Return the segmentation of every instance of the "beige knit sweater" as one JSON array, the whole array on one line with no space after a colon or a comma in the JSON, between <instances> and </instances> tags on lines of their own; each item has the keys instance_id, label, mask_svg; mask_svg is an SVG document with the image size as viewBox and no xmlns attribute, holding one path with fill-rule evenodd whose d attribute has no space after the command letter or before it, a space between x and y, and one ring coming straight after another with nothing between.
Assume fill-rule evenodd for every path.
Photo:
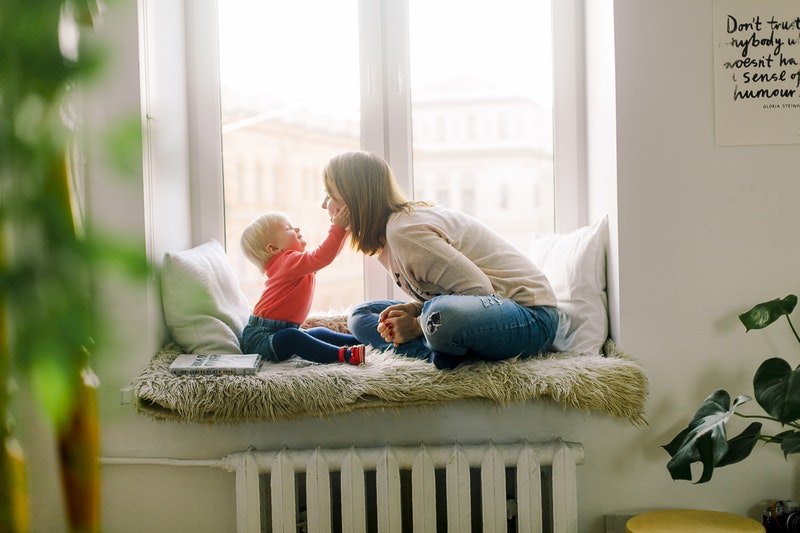
<instances>
[{"instance_id":1,"label":"beige knit sweater","mask_svg":"<svg viewBox=\"0 0 800 533\"><path fill-rule=\"evenodd\" d=\"M452 294L469 295L495 295L512 300L526 307L542 305L557 306L557 300L548 280L538 267L523 253L481 222L463 213L442 207L414 206L410 212L400 212L391 216L387 225L386 245L377 258L402 290L418 301L426 301L438 295Z\"/></svg>"}]
</instances>

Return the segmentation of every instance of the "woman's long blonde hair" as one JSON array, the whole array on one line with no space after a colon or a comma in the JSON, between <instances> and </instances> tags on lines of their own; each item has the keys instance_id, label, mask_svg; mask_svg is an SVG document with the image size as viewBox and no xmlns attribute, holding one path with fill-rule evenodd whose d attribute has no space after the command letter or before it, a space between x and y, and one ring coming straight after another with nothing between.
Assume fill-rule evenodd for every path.
<instances>
[{"instance_id":1,"label":"woman's long blonde hair","mask_svg":"<svg viewBox=\"0 0 800 533\"><path fill-rule=\"evenodd\" d=\"M379 253L386 243L386 227L390 216L397 212L406 210L419 203L408 201L400 190L387 161L372 153L363 151L355 151L341 154L331 159L323 170L323 180L327 191L336 193L350 211L351 219L351 244L353 248L368 255Z\"/></svg>"}]
</instances>

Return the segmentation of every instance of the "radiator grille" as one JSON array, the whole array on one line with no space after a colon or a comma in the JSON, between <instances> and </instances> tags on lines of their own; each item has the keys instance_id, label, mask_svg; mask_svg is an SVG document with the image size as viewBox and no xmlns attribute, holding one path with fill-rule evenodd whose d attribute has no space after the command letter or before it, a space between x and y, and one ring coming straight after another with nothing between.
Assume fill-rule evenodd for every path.
<instances>
[{"instance_id":1,"label":"radiator grille","mask_svg":"<svg viewBox=\"0 0 800 533\"><path fill-rule=\"evenodd\" d=\"M404 532L548 532L567 533L577 531L577 499L575 466L584 462L582 445L559 440L550 443L474 444L362 447L327 449L263 451L249 450L227 456L228 469L236 473L237 499L237 529L238 533L357 532L399 533Z\"/></svg>"}]
</instances>

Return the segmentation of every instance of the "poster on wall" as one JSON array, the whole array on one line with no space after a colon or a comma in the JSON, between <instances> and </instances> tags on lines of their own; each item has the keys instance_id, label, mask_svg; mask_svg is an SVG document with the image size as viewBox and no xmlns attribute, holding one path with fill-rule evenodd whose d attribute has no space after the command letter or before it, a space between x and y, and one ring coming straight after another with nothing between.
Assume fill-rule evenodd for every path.
<instances>
[{"instance_id":1,"label":"poster on wall","mask_svg":"<svg viewBox=\"0 0 800 533\"><path fill-rule=\"evenodd\" d=\"M716 138L716 145L755 145L800 143L800 0L714 0L713 12Z\"/></svg>"}]
</instances>

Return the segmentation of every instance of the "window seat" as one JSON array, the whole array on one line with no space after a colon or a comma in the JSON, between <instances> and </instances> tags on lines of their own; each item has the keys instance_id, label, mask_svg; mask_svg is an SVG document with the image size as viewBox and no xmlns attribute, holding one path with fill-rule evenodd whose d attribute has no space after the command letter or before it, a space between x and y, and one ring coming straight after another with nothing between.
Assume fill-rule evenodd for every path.
<instances>
[{"instance_id":1,"label":"window seat","mask_svg":"<svg viewBox=\"0 0 800 533\"><path fill-rule=\"evenodd\" d=\"M638 426L646 424L645 412L647 377L638 363L618 350L610 339L604 346L605 355L579 355L568 353L549 353L542 357L491 363L477 362L462 365L452 371L440 371L428 362L402 357L390 352L369 351L366 365L359 367L347 365L321 365L294 358L282 363L263 363L258 373L250 376L173 376L168 370L170 362L182 351L178 345L170 342L159 351L132 384L134 403L139 413L158 419L205 423L232 423L287 420L309 417L322 417L363 409L379 409L429 405L461 399L491 402L501 405L525 401L546 401L567 408L597 412L626 419Z\"/></svg>"},{"instance_id":2,"label":"window seat","mask_svg":"<svg viewBox=\"0 0 800 533\"><path fill-rule=\"evenodd\" d=\"M566 408L598 412L627 419L635 425L645 424L645 408L648 380L639 363L619 351L609 338L605 287L605 248L608 221L604 218L593 225L565 234L534 239L530 254L551 282L559 302L559 326L553 352L538 358L464 364L452 371L440 371L429 363L369 349L366 366L319 365L295 358L281 363L263 363L255 376L173 376L169 371L170 362L180 353L239 353L241 333L251 311L219 243L213 240L186 251L166 253L161 270L162 302L172 341L162 347L131 385L137 411L154 418L213 423L229 423L289 420L305 417L322 417L362 409L380 409L430 405L462 399L491 402L501 405L526 401L547 401ZM346 313L313 316L304 327L320 325L341 331L346 330Z\"/></svg>"}]
</instances>

